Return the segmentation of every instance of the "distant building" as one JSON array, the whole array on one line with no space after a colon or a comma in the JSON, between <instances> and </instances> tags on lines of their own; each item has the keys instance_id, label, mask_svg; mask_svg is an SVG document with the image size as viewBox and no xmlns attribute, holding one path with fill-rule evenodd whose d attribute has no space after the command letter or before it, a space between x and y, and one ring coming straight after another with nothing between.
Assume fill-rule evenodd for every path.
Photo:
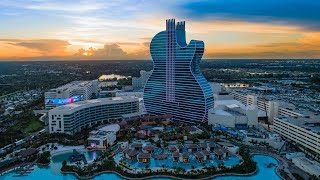
<instances>
[{"instance_id":1,"label":"distant building","mask_svg":"<svg viewBox=\"0 0 320 180\"><path fill-rule=\"evenodd\" d=\"M220 83L226 88L248 88L249 86L249 84L239 83Z\"/></svg>"},{"instance_id":2,"label":"distant building","mask_svg":"<svg viewBox=\"0 0 320 180\"><path fill-rule=\"evenodd\" d=\"M312 152L312 154L317 154L319 157L320 153L320 116L314 116L312 117L280 117L274 118L273 128L275 132L279 134L287 140L301 148L303 150L307 150L304 152Z\"/></svg>"},{"instance_id":3,"label":"distant building","mask_svg":"<svg viewBox=\"0 0 320 180\"><path fill-rule=\"evenodd\" d=\"M217 94L223 90L223 88L221 84L220 83L210 82L209 83L209 84L212 90L213 94Z\"/></svg>"},{"instance_id":4,"label":"distant building","mask_svg":"<svg viewBox=\"0 0 320 180\"><path fill-rule=\"evenodd\" d=\"M114 119L120 119L124 114L128 114L132 113L139 112L139 99L134 97L116 97L112 98L104 98L82 101L57 107L53 109L48 112L49 122L49 133L63 133L72 134L78 132L82 129L86 127L90 127L98 123L106 123Z\"/></svg>"},{"instance_id":5,"label":"distant building","mask_svg":"<svg viewBox=\"0 0 320 180\"><path fill-rule=\"evenodd\" d=\"M52 109L58 106L64 105L80 101L85 100L91 99L94 92L97 96L98 88L98 82L99 81L95 80L93 81L74 81L65 85L61 86L57 88L51 89L49 91L45 92L45 108L48 109Z\"/></svg>"},{"instance_id":6,"label":"distant building","mask_svg":"<svg viewBox=\"0 0 320 180\"><path fill-rule=\"evenodd\" d=\"M143 89L147 81L152 73L152 71L148 71L142 70L140 72L140 77L133 77L132 80L132 88L135 89Z\"/></svg>"},{"instance_id":7,"label":"distant building","mask_svg":"<svg viewBox=\"0 0 320 180\"><path fill-rule=\"evenodd\" d=\"M264 100L256 95L252 95L234 91L230 91L230 94L234 96L234 100L235 99L239 101L248 106L251 105L257 105L259 110L264 111L268 117L269 122L272 124L275 117L287 116L292 117L303 117L308 116L296 110L294 106L283 102L281 101L270 101Z\"/></svg>"}]
</instances>

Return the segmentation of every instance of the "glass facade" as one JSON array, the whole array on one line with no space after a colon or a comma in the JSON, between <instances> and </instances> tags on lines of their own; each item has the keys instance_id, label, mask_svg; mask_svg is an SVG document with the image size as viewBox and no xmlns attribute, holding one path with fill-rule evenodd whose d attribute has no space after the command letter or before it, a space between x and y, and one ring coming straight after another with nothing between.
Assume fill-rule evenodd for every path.
<instances>
[{"instance_id":1,"label":"glass facade","mask_svg":"<svg viewBox=\"0 0 320 180\"><path fill-rule=\"evenodd\" d=\"M185 22L179 22L176 24L174 19L166 21L166 30L159 33L151 40L150 49L154 67L153 72L144 88L144 101L147 112L153 114L172 114L175 121L176 120L193 123L207 120L207 110L213 107L213 94L210 86L202 74L199 66L204 50L204 45L203 41L191 40L189 44L186 43L185 30Z\"/></svg>"}]
</instances>

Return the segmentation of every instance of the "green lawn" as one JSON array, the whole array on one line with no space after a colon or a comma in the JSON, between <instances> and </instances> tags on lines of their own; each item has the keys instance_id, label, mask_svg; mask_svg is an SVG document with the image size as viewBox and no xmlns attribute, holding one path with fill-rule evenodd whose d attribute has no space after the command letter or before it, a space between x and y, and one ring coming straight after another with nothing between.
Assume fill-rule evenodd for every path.
<instances>
[{"instance_id":1,"label":"green lawn","mask_svg":"<svg viewBox=\"0 0 320 180\"><path fill-rule=\"evenodd\" d=\"M40 121L36 119L32 119L29 123L27 127L26 125L25 129L24 127L22 131L25 133L30 133L35 132L41 130L44 126L43 122Z\"/></svg>"}]
</instances>

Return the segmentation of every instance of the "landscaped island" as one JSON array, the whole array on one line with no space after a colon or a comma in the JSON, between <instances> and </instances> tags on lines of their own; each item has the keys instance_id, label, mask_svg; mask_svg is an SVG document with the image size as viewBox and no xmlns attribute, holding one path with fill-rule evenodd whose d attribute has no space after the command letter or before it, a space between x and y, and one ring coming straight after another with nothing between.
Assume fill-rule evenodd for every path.
<instances>
[{"instance_id":1,"label":"landscaped island","mask_svg":"<svg viewBox=\"0 0 320 180\"><path fill-rule=\"evenodd\" d=\"M153 167L149 167L152 165L145 164L135 167L131 164L124 161L119 161L114 159L116 156L107 158L103 160L95 162L86 166L82 167L78 165L67 165L64 161L61 171L65 173L73 173L77 174L80 178L86 178L94 176L102 172L116 172L120 174L125 177L132 178L137 178L150 177L159 175L163 175L175 177L180 178L204 178L213 176L221 174L236 174L251 175L256 172L256 164L251 158L248 150L243 147L239 149L239 154L242 158L242 163L229 167L227 167L220 163L218 166L211 165L213 166L204 165L205 163L201 164L199 168L184 169L182 163L180 166L176 163L176 167L169 164L162 166L157 166L157 164L153 164ZM186 166L198 166L200 165L194 164L183 164Z\"/></svg>"},{"instance_id":2,"label":"landscaped island","mask_svg":"<svg viewBox=\"0 0 320 180\"><path fill-rule=\"evenodd\" d=\"M92 177L113 173L126 178L164 177L189 179L200 178L209 178L219 176L232 175L254 175L257 171L256 163L252 160L249 150L246 146L238 145L229 141L227 137L219 132L214 132L211 128L206 125L192 125L169 121L170 117L165 116L145 117L131 121L112 122L118 124L119 128L117 132L117 140L115 144L109 144L105 141L103 146L96 146L95 141L87 141L79 136L74 136L58 134L53 134L49 137L44 136L33 145L36 151L42 152L42 156L38 156L37 162L42 163L46 163L50 162L48 170L60 175L58 176L71 176L67 174L75 175L79 178L94 178ZM22 167L13 177L30 170L30 167ZM58 139L61 144L46 144L54 139ZM83 142L85 146L74 146ZM32 170L25 175L32 174ZM85 138L89 137L83 133Z\"/></svg>"},{"instance_id":3,"label":"landscaped island","mask_svg":"<svg viewBox=\"0 0 320 180\"><path fill-rule=\"evenodd\" d=\"M256 170L256 163L251 160L248 150L244 147L240 148L229 143L220 140L213 135L202 126L193 126L181 123L175 123L168 121L164 115L162 119L154 119L146 118L138 120L126 122L120 122L121 129L118 133L118 141L116 145L111 148L107 148L102 155L96 159L93 163L84 165L64 162L61 171L65 173L75 173L80 177L87 178L102 172L116 172L126 177L135 178L149 177L156 175L165 175L183 178L203 178L220 174L230 173L241 174L253 174Z\"/></svg>"}]
</instances>

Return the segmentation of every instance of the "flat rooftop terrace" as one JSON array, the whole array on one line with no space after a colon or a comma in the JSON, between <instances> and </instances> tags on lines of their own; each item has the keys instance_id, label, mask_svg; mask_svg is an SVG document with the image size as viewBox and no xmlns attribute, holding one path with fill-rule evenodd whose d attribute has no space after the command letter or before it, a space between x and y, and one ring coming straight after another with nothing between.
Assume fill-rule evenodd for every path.
<instances>
[{"instance_id":1,"label":"flat rooftop terrace","mask_svg":"<svg viewBox=\"0 0 320 180\"><path fill-rule=\"evenodd\" d=\"M56 88L51 89L51 91L53 90L57 90L64 91L68 89L72 89L82 87L88 86L86 85L91 84L91 81L73 81L69 83Z\"/></svg>"},{"instance_id":2,"label":"flat rooftop terrace","mask_svg":"<svg viewBox=\"0 0 320 180\"><path fill-rule=\"evenodd\" d=\"M308 118L302 117L278 117L281 121L285 121L290 123L299 127L302 127L308 130L310 130L315 133L320 134L320 121L319 117Z\"/></svg>"},{"instance_id":3,"label":"flat rooftop terrace","mask_svg":"<svg viewBox=\"0 0 320 180\"><path fill-rule=\"evenodd\" d=\"M122 97L116 97L102 98L87 100L77 102L61 106L59 106L51 110L57 111L66 110L72 110L82 106L92 106L101 104L110 104L119 102L123 102L138 101L138 98L131 96L124 96Z\"/></svg>"}]
</instances>

